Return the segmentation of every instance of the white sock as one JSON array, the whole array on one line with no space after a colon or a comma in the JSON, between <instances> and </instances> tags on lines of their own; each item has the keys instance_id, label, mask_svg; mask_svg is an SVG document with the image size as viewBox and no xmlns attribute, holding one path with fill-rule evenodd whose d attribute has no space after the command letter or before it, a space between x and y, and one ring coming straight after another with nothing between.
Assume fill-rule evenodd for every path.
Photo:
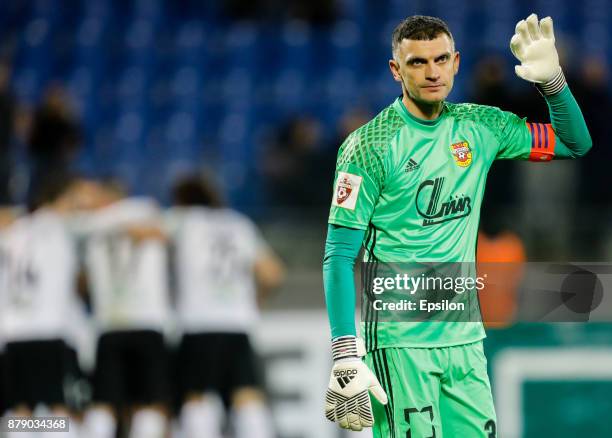
<instances>
[{"instance_id":1,"label":"white sock","mask_svg":"<svg viewBox=\"0 0 612 438\"><path fill-rule=\"evenodd\" d=\"M129 436L131 438L164 438L166 435L167 419L162 413L154 409L140 409L133 414Z\"/></svg>"},{"instance_id":2,"label":"white sock","mask_svg":"<svg viewBox=\"0 0 612 438\"><path fill-rule=\"evenodd\" d=\"M88 410L85 414L82 427L83 435L84 438L114 438L116 433L117 423L113 414L106 409L97 408L93 408Z\"/></svg>"},{"instance_id":3,"label":"white sock","mask_svg":"<svg viewBox=\"0 0 612 438\"><path fill-rule=\"evenodd\" d=\"M232 413L232 419L236 438L273 438L275 435L270 412L264 403L253 401L233 410Z\"/></svg>"},{"instance_id":4,"label":"white sock","mask_svg":"<svg viewBox=\"0 0 612 438\"><path fill-rule=\"evenodd\" d=\"M221 438L221 422L223 413L222 408L215 398L207 397L201 400L188 402L184 404L181 410L181 414L180 421L183 434L183 438L199 438L203 437L212 438Z\"/></svg>"}]
</instances>

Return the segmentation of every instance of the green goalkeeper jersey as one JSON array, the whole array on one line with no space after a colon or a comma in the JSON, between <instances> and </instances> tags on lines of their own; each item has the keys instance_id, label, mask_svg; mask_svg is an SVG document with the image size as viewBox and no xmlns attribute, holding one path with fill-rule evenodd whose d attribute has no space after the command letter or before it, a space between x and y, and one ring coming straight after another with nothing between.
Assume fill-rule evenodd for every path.
<instances>
[{"instance_id":1,"label":"green goalkeeper jersey","mask_svg":"<svg viewBox=\"0 0 612 438\"><path fill-rule=\"evenodd\" d=\"M366 124L349 135L339 150L335 181L335 190L328 223L347 227L367 230L364 242L366 260L385 262L475 262L476 245L480 210L487 174L495 159L530 159L547 162L553 156L555 137L550 125L528 123L514 114L492 107L470 104L445 103L440 116L432 121L419 119L410 114L399 98ZM362 324L368 349L399 346L416 347L437 347L457 345L476 341L485 337L482 324L477 318L476 322L382 322Z\"/></svg>"}]
</instances>

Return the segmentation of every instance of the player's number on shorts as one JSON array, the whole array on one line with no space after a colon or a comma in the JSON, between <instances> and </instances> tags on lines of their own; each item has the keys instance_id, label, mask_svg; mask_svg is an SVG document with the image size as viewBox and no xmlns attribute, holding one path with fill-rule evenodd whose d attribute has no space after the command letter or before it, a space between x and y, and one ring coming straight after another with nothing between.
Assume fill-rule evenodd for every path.
<instances>
[{"instance_id":1,"label":"player's number on shorts","mask_svg":"<svg viewBox=\"0 0 612 438\"><path fill-rule=\"evenodd\" d=\"M488 434L487 438L495 438L497 437L496 432L496 424L494 420L488 420L485 425L484 429Z\"/></svg>"},{"instance_id":2,"label":"player's number on shorts","mask_svg":"<svg viewBox=\"0 0 612 438\"><path fill-rule=\"evenodd\" d=\"M421 437L413 436L412 433L412 429L409 429L406 433L406 438L436 438L436 433L435 428L433 424L434 416L433 408L431 405L425 407L421 409L414 408L410 408L404 409L404 414L405 420L410 426L411 420L411 416L426 414L428 414L431 425L431 435Z\"/></svg>"}]
</instances>

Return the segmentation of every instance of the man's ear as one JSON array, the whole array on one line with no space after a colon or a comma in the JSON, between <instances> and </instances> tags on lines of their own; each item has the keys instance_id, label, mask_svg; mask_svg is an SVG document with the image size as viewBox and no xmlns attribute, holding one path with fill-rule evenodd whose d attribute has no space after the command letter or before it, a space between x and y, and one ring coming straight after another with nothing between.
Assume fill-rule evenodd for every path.
<instances>
[{"instance_id":1,"label":"man's ear","mask_svg":"<svg viewBox=\"0 0 612 438\"><path fill-rule=\"evenodd\" d=\"M389 67L393 76L393 77L396 82L401 82L401 76L399 70L399 63L395 60L390 58L389 63Z\"/></svg>"},{"instance_id":2,"label":"man's ear","mask_svg":"<svg viewBox=\"0 0 612 438\"><path fill-rule=\"evenodd\" d=\"M460 54L459 52L455 52L453 62L454 74L456 75L458 72L460 64Z\"/></svg>"}]
</instances>

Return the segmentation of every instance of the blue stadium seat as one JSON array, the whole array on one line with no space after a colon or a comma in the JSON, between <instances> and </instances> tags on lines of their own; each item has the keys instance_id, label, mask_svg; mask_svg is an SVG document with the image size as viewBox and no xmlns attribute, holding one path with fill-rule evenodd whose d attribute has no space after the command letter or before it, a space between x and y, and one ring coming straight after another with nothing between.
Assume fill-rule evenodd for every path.
<instances>
[{"instance_id":1,"label":"blue stadium seat","mask_svg":"<svg viewBox=\"0 0 612 438\"><path fill-rule=\"evenodd\" d=\"M214 161L231 187L231 199L244 202L239 190L254 172L263 134L287 118L304 111L322 120L327 137L333 136L338 117L349 107L365 104L377 112L399 94L399 87L391 78L387 68L391 31L403 17L415 13L440 15L448 21L462 55L462 67L452 97L456 101L466 97L474 61L484 47L509 55L506 45L516 21L525 10L554 15L556 29L567 32L584 52L612 56L612 47L609 42L612 16L608 0L586 0L577 4L566 0L544 0L507 2L432 0L373 2L366 0L338 0L338 21L330 26L314 26L298 21L229 21L223 14L223 2L192 0L173 2L161 0L135 0L130 2L94 0L80 2L0 0L0 39L17 42L12 58L14 69L12 83L18 100L35 106L50 79L63 79L76 102L83 121L86 146L78 161L81 167L105 172L115 169L130 179L139 193L150 191L163 198L162 178L150 178L153 173L171 176L188 165Z\"/></svg>"}]
</instances>

